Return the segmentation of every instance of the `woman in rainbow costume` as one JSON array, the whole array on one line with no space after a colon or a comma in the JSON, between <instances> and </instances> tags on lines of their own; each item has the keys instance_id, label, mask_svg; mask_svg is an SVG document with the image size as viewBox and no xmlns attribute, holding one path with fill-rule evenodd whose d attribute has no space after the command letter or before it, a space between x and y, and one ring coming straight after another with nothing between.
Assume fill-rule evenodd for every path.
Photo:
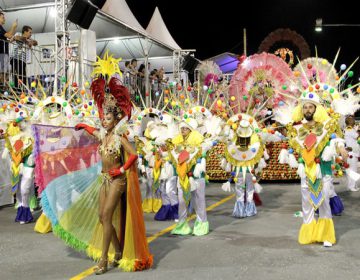
<instances>
[{"instance_id":1,"label":"woman in rainbow costume","mask_svg":"<svg viewBox=\"0 0 360 280\"><path fill-rule=\"evenodd\" d=\"M72 172L61 176L50 182L42 194L42 202L46 216L50 218L53 228L53 232L73 248L84 251L92 258L99 261L95 274L102 274L107 272L109 260L112 266L118 266L125 271L136 271L150 268L152 264L152 256L149 251L145 233L145 228L141 203L141 196L136 167L137 154L127 140L128 120L131 116L132 105L128 91L113 74L121 74L118 65L118 60L106 54L103 60L99 58L94 71L95 78L92 83L91 90L99 112L102 128L97 129L82 122L75 127L74 135L82 134L78 139L95 137L100 143L98 150L100 159L89 167L76 170L72 167ZM51 197L56 190L58 194L61 188L65 192L72 192L69 196L68 207L56 212L56 201ZM77 130L85 130L90 136ZM72 181L67 181L67 177L71 177ZM70 186L63 183L71 182Z\"/></svg>"}]
</instances>

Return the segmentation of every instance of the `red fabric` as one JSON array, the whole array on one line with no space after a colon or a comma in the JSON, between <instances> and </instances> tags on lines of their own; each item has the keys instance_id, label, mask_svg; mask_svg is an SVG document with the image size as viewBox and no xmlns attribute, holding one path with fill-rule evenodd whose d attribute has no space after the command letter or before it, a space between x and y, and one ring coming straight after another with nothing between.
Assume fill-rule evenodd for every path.
<instances>
[{"instance_id":1,"label":"red fabric","mask_svg":"<svg viewBox=\"0 0 360 280\"><path fill-rule=\"evenodd\" d=\"M101 78L97 78L91 83L91 87L90 89L94 98L96 105L97 105L100 119L103 119L103 105L105 98L105 83L106 83L105 79Z\"/></svg>"},{"instance_id":2,"label":"red fabric","mask_svg":"<svg viewBox=\"0 0 360 280\"><path fill-rule=\"evenodd\" d=\"M110 92L115 98L117 100L117 104L128 118L129 120L131 116L132 105L129 92L127 88L122 85L120 80L114 77L112 77L109 82L108 85Z\"/></svg>"},{"instance_id":3,"label":"red fabric","mask_svg":"<svg viewBox=\"0 0 360 280\"><path fill-rule=\"evenodd\" d=\"M254 193L253 196L254 201L256 206L261 206L262 204L262 202L258 193Z\"/></svg>"},{"instance_id":4,"label":"red fabric","mask_svg":"<svg viewBox=\"0 0 360 280\"><path fill-rule=\"evenodd\" d=\"M124 165L124 167L123 165L124 170L128 170L133 163L137 160L138 156L133 154L130 154L128 159Z\"/></svg>"},{"instance_id":5,"label":"red fabric","mask_svg":"<svg viewBox=\"0 0 360 280\"><path fill-rule=\"evenodd\" d=\"M113 168L108 172L110 176L115 177L120 175L124 173L120 170L123 168L124 170L128 170L136 160L137 160L138 156L133 154L130 154L128 160L126 162L122 167L118 168Z\"/></svg>"},{"instance_id":6,"label":"red fabric","mask_svg":"<svg viewBox=\"0 0 360 280\"><path fill-rule=\"evenodd\" d=\"M125 115L130 119L131 117L132 105L130 95L128 89L122 85L120 80L114 77L112 77L107 85L109 89L111 95L115 97L117 104ZM91 91L95 101L98 108L99 114L100 119L103 119L104 115L103 108L103 104L105 100L105 95L106 81L101 76L92 82L91 87Z\"/></svg>"},{"instance_id":7,"label":"red fabric","mask_svg":"<svg viewBox=\"0 0 360 280\"><path fill-rule=\"evenodd\" d=\"M120 175L124 173L121 171L121 167L119 168L113 168L109 170L108 174L113 177L119 176Z\"/></svg>"},{"instance_id":8,"label":"red fabric","mask_svg":"<svg viewBox=\"0 0 360 280\"><path fill-rule=\"evenodd\" d=\"M79 130L82 129L86 130L89 134L93 135L94 131L96 131L96 128L95 128L83 123L80 123L75 126L75 130Z\"/></svg>"}]
</instances>

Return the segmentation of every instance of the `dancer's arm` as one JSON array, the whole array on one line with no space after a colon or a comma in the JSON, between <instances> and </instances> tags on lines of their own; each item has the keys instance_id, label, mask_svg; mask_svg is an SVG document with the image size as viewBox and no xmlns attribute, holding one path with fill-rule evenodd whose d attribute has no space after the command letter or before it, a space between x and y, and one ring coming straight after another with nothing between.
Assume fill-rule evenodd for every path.
<instances>
[{"instance_id":1,"label":"dancer's arm","mask_svg":"<svg viewBox=\"0 0 360 280\"><path fill-rule=\"evenodd\" d=\"M128 159L127 160L124 165L119 168L113 168L109 171L109 175L113 177L115 177L124 174L126 170L130 168L136 161L138 157L138 156L135 150L127 140L126 138L122 137L121 138L121 142L122 146L124 149L129 155Z\"/></svg>"},{"instance_id":2,"label":"dancer's arm","mask_svg":"<svg viewBox=\"0 0 360 280\"><path fill-rule=\"evenodd\" d=\"M75 130L79 130L83 129L89 133L89 134L95 136L99 141L100 139L100 137L99 130L98 130L95 128L83 123L80 123L75 126Z\"/></svg>"}]
</instances>

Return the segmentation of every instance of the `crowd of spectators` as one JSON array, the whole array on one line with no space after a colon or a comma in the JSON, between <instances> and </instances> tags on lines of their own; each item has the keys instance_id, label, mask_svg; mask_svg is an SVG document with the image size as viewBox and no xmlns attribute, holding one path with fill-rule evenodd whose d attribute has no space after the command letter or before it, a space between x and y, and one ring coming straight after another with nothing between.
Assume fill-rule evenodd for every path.
<instances>
[{"instance_id":1,"label":"crowd of spectators","mask_svg":"<svg viewBox=\"0 0 360 280\"><path fill-rule=\"evenodd\" d=\"M9 73L11 73L11 77L14 84L15 89L20 88L20 80L23 84L27 85L26 64L27 58L29 50L33 47L37 45L37 41L32 39L31 40L32 33L32 29L30 26L26 25L23 26L21 32L17 32L18 26L18 20L15 20L8 31L4 29L4 25L6 21L5 14L2 12L0 12L0 85L6 86L6 84L9 80ZM12 46L12 51L10 52L9 44L13 45Z\"/></svg>"}]
</instances>

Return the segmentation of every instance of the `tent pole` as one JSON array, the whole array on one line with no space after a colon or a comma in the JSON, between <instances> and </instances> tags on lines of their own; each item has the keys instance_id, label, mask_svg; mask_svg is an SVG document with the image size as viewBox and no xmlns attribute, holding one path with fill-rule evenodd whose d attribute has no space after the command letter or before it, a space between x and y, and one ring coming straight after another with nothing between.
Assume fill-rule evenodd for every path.
<instances>
[{"instance_id":1,"label":"tent pole","mask_svg":"<svg viewBox=\"0 0 360 280\"><path fill-rule=\"evenodd\" d=\"M243 39L244 51L244 55L247 56L247 47L246 32L246 28L244 28L243 31Z\"/></svg>"},{"instance_id":2,"label":"tent pole","mask_svg":"<svg viewBox=\"0 0 360 280\"><path fill-rule=\"evenodd\" d=\"M145 78L144 76L145 82L145 99L146 107L151 107L151 95L149 81L149 77L148 60L149 56L148 51L148 38L145 38L145 47L144 51L145 57Z\"/></svg>"}]
</instances>

